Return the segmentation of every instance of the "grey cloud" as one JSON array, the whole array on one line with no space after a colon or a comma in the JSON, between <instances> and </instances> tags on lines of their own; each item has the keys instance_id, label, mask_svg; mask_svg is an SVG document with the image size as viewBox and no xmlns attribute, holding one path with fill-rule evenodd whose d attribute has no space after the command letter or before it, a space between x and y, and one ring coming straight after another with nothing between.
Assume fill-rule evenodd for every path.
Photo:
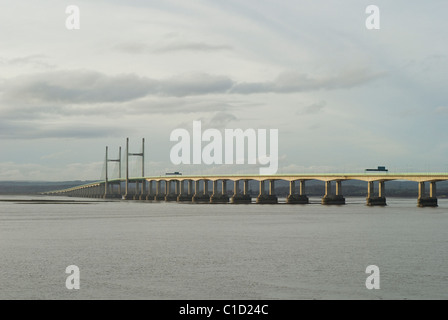
<instances>
[{"instance_id":1,"label":"grey cloud","mask_svg":"<svg viewBox=\"0 0 448 320\"><path fill-rule=\"evenodd\" d=\"M182 51L195 51L206 52L215 51L232 50L232 47L227 45L213 45L201 42L196 42L198 43L184 43L167 45L154 49L153 52L158 53L164 53Z\"/></svg>"},{"instance_id":2,"label":"grey cloud","mask_svg":"<svg viewBox=\"0 0 448 320\"><path fill-rule=\"evenodd\" d=\"M44 61L48 58L46 55L40 54L32 54L34 55L30 55L19 57L8 59L10 58L0 58L0 63L10 65L31 65L37 67L50 69L55 67L55 65L50 64Z\"/></svg>"},{"instance_id":3,"label":"grey cloud","mask_svg":"<svg viewBox=\"0 0 448 320\"><path fill-rule=\"evenodd\" d=\"M150 89L157 84L152 80L131 74L127 74L114 76L108 76L97 72L80 70L82 71L61 71L44 73L28 76L21 76L7 82L4 86L4 97L6 100L36 103L43 102L76 103L85 103L108 102L115 101L120 102L135 99L147 95Z\"/></svg>"},{"instance_id":4,"label":"grey cloud","mask_svg":"<svg viewBox=\"0 0 448 320\"><path fill-rule=\"evenodd\" d=\"M81 104L25 105L6 108L4 107L0 109L0 117L5 121L7 120L12 121L41 120L58 118L63 119L69 117L93 117L100 116L104 119L110 118L112 119L121 117L125 111L126 114L137 114L142 116L152 114L171 114L180 113L184 114L191 113L212 113L218 110L223 111L235 108L234 104L218 99L205 99L202 97L158 97L154 98L144 98L119 104L115 103Z\"/></svg>"},{"instance_id":5,"label":"grey cloud","mask_svg":"<svg viewBox=\"0 0 448 320\"><path fill-rule=\"evenodd\" d=\"M373 73L365 69L359 69L342 72L336 75L319 77L312 77L307 74L304 74L296 72L287 72L281 73L273 82L247 83L241 83L237 84L232 88L231 93L250 94L266 92L281 93L303 92L319 90L331 90L336 89L349 88L369 82L385 75L383 72Z\"/></svg>"},{"instance_id":6,"label":"grey cloud","mask_svg":"<svg viewBox=\"0 0 448 320\"><path fill-rule=\"evenodd\" d=\"M202 73L198 74L186 74L163 80L156 80L131 74L124 74L113 76L106 75L98 72L78 70L79 71L65 71L51 72L19 77L4 81L2 85L3 99L11 103L29 103L33 104L54 103L80 104L85 103L121 102L130 101L149 95L170 96L180 97L185 96L227 92L234 84L232 80L225 76L216 76Z\"/></svg>"},{"instance_id":7,"label":"grey cloud","mask_svg":"<svg viewBox=\"0 0 448 320\"><path fill-rule=\"evenodd\" d=\"M159 93L165 95L177 96L200 95L214 93L226 93L235 83L227 76L215 76L203 73L200 74L187 74L178 76L161 82Z\"/></svg>"},{"instance_id":8,"label":"grey cloud","mask_svg":"<svg viewBox=\"0 0 448 320\"><path fill-rule=\"evenodd\" d=\"M30 139L53 138L78 138L82 139L89 138L108 137L112 135L120 137L125 133L119 128L113 126L82 124L75 124L71 123L63 124L48 124L43 122L17 121L8 121L2 120L0 123L0 138L5 139Z\"/></svg>"},{"instance_id":9,"label":"grey cloud","mask_svg":"<svg viewBox=\"0 0 448 320\"><path fill-rule=\"evenodd\" d=\"M216 112L210 119L206 119L203 122L204 127L216 128L221 129L219 128L224 128L226 127L228 123L238 120L238 118L234 115L230 113L226 112Z\"/></svg>"},{"instance_id":10,"label":"grey cloud","mask_svg":"<svg viewBox=\"0 0 448 320\"><path fill-rule=\"evenodd\" d=\"M152 46L143 43L135 42L131 42L127 43L122 43L117 45L112 48L118 51L130 54L139 54L154 53L159 54L166 53L183 51L206 52L212 52L219 51L232 50L232 46L226 45L210 44L203 42L187 42L173 43L164 45Z\"/></svg>"},{"instance_id":11,"label":"grey cloud","mask_svg":"<svg viewBox=\"0 0 448 320\"><path fill-rule=\"evenodd\" d=\"M274 81L255 83L236 83L227 76L202 73L195 73L183 74L167 79L157 80L138 76L134 74L123 74L112 76L93 71L76 70L72 71L64 71L50 72L18 77L11 79L4 80L1 85L3 104L15 106L33 105L90 104L127 102L150 96L182 97L193 96L201 96L211 94L249 94L274 92L275 93L285 93L320 90L328 90L344 88L348 88L365 83L384 75L380 73L371 73L366 70L348 71L335 76L319 77L313 78L307 75L292 72L280 74Z\"/></svg>"},{"instance_id":12,"label":"grey cloud","mask_svg":"<svg viewBox=\"0 0 448 320\"><path fill-rule=\"evenodd\" d=\"M233 121L237 121L238 119L236 116L230 113L226 112L219 111L210 116L205 116L194 119L197 121L201 121L202 128L203 130L211 128L218 129L222 129L226 128L226 125ZM190 121L180 121L176 126L180 128L191 128L192 124Z\"/></svg>"},{"instance_id":13,"label":"grey cloud","mask_svg":"<svg viewBox=\"0 0 448 320\"><path fill-rule=\"evenodd\" d=\"M141 54L149 51L149 49L147 45L142 43L134 42L130 43L122 43L114 46L112 49L115 50L126 53L133 54Z\"/></svg>"},{"instance_id":14,"label":"grey cloud","mask_svg":"<svg viewBox=\"0 0 448 320\"><path fill-rule=\"evenodd\" d=\"M180 98L167 97L160 99L141 99L137 101L129 102L124 105L125 109L140 114L165 114L180 113L184 114L189 113L202 113L215 112L218 110L228 110L234 108L235 106L228 102L222 101L221 99L215 100L217 99L192 98Z\"/></svg>"},{"instance_id":15,"label":"grey cloud","mask_svg":"<svg viewBox=\"0 0 448 320\"><path fill-rule=\"evenodd\" d=\"M316 103L315 103L305 107L305 108L302 109L297 111L296 114L301 115L305 115L316 114L322 111L324 108L326 104L326 102L325 101L321 101Z\"/></svg>"}]
</instances>

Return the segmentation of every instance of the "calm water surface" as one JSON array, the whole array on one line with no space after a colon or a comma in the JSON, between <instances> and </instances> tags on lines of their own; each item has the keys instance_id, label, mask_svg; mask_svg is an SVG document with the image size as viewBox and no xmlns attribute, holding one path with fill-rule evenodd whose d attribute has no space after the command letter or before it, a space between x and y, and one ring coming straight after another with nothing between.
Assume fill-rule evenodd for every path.
<instances>
[{"instance_id":1,"label":"calm water surface","mask_svg":"<svg viewBox=\"0 0 448 320\"><path fill-rule=\"evenodd\" d=\"M439 208L416 208L416 199L388 199L388 207L366 207L362 198L348 198L346 206L321 206L318 198L310 199L316 204L304 205L203 205L168 203L114 202L99 202L64 204L21 203L22 197L0 196L0 200L15 199L14 203L0 201L0 299L448 299L448 200L439 199ZM81 290L67 290L65 268L69 265L78 265L81 273ZM365 270L368 265L377 265L380 269L380 290L366 290L365 283L367 276ZM33 197L33 199L63 199L65 198Z\"/></svg>"}]
</instances>

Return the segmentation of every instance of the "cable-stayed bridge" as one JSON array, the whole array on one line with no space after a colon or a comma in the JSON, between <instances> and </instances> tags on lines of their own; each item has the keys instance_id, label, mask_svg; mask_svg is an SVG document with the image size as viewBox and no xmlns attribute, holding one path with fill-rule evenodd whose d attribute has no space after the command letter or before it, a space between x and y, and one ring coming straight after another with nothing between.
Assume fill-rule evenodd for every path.
<instances>
[{"instance_id":1,"label":"cable-stayed bridge","mask_svg":"<svg viewBox=\"0 0 448 320\"><path fill-rule=\"evenodd\" d=\"M257 181L259 186L255 203L264 204L278 204L278 198L275 192L275 181L289 181L289 194L285 201L290 204L309 204L309 199L306 193L306 182L312 180L322 181L325 185L325 193L322 198L322 205L341 205L346 204L342 189L344 181L354 180L365 181L367 190L366 204L370 206L386 206L386 182L396 180L414 181L418 183L418 193L417 206L424 207L438 205L436 190L437 182L448 180L448 173L390 173L386 170L374 171L367 171L363 173L284 174L266 175L243 175L239 174L221 175L184 175L176 173L160 176L144 176L144 138L142 142L141 153L129 153L129 139L127 139L125 156L126 172L123 178L121 172L121 147L118 159L109 159L108 150L106 146L105 171L105 179L97 182L61 190L43 193L49 195L60 195L64 196L132 200L157 201L171 201L201 203L224 203L245 204L252 203L252 198L249 192L249 181ZM130 156L141 157L141 177L129 177L129 160ZM117 179L109 179L109 165L112 161L118 163L119 173Z\"/></svg>"}]
</instances>

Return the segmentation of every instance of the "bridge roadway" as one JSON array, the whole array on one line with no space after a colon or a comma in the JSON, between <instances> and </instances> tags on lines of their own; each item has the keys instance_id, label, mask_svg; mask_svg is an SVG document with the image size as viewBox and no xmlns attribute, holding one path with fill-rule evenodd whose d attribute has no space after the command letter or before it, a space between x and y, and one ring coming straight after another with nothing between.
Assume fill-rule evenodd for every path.
<instances>
[{"instance_id":1,"label":"bridge roadway","mask_svg":"<svg viewBox=\"0 0 448 320\"><path fill-rule=\"evenodd\" d=\"M265 175L174 175L156 176L140 178L116 179L96 182L71 188L43 193L49 195L60 195L78 197L105 198L120 198L126 200L168 201L203 203L251 203L252 199L249 193L249 181L259 181L259 193L255 203L266 204L278 204L278 198L275 193L275 181L289 181L290 190L285 202L291 204L308 204L309 200L306 194L306 181L313 180L323 181L325 185L325 194L322 198L322 204L329 205L341 205L346 203L342 193L342 181L357 180L367 182L367 191L366 204L370 206L386 206L385 183L392 180L402 180L418 182L418 196L417 205L421 207L437 207L436 185L438 181L448 180L448 173L391 173L377 172L369 173L341 174L337 173L315 174L287 174ZM228 180L233 182L233 192L229 197L227 184ZM209 181L212 185L212 189L209 193ZM429 193L425 188L429 184ZM375 193L375 183L378 187Z\"/></svg>"}]
</instances>

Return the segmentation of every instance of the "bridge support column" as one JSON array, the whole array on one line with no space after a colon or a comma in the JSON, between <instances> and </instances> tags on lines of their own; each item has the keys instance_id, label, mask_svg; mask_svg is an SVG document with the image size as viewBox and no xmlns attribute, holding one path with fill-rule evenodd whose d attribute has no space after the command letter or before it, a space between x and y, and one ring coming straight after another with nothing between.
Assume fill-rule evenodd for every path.
<instances>
[{"instance_id":1,"label":"bridge support column","mask_svg":"<svg viewBox=\"0 0 448 320\"><path fill-rule=\"evenodd\" d=\"M96 194L95 198L103 198L104 186L104 184L99 184L96 188Z\"/></svg>"},{"instance_id":2,"label":"bridge support column","mask_svg":"<svg viewBox=\"0 0 448 320\"><path fill-rule=\"evenodd\" d=\"M189 180L188 183L188 192L187 190L188 194L189 194L193 195L194 193L194 182L193 180Z\"/></svg>"},{"instance_id":3,"label":"bridge support column","mask_svg":"<svg viewBox=\"0 0 448 320\"><path fill-rule=\"evenodd\" d=\"M178 196L176 192L176 182L178 181L173 180L169 180L167 181L166 182L166 188L165 201L169 202L173 201L177 201L177 198ZM174 192L172 192L172 186L174 183Z\"/></svg>"},{"instance_id":4,"label":"bridge support column","mask_svg":"<svg viewBox=\"0 0 448 320\"><path fill-rule=\"evenodd\" d=\"M117 182L113 184L111 184L110 194L112 199L113 198L116 199L121 199L122 197L120 187L121 182Z\"/></svg>"},{"instance_id":5,"label":"bridge support column","mask_svg":"<svg viewBox=\"0 0 448 320\"><path fill-rule=\"evenodd\" d=\"M336 196L342 196L342 182L340 181L336 181Z\"/></svg>"},{"instance_id":6,"label":"bridge support column","mask_svg":"<svg viewBox=\"0 0 448 320\"><path fill-rule=\"evenodd\" d=\"M162 192L161 181L159 180L157 181L156 182L156 190L154 198L155 201L163 201L165 199L165 195Z\"/></svg>"},{"instance_id":7,"label":"bridge support column","mask_svg":"<svg viewBox=\"0 0 448 320\"><path fill-rule=\"evenodd\" d=\"M269 180L269 190L268 194L265 194L264 189L264 187L265 181L260 181L260 193L258 197L257 198L256 203L261 204L276 204L278 203L278 199L276 195L275 194L275 180Z\"/></svg>"},{"instance_id":8,"label":"bridge support column","mask_svg":"<svg viewBox=\"0 0 448 320\"><path fill-rule=\"evenodd\" d=\"M345 199L342 194L342 186L341 181L336 181L336 194L333 194L332 191L331 185L331 181L326 181L325 184L325 195L322 199L322 204L325 205L344 205L345 203Z\"/></svg>"},{"instance_id":9,"label":"bridge support column","mask_svg":"<svg viewBox=\"0 0 448 320\"><path fill-rule=\"evenodd\" d=\"M123 200L133 200L134 195L131 191L130 186L130 182L127 182L127 187L125 193L122 197Z\"/></svg>"},{"instance_id":10,"label":"bridge support column","mask_svg":"<svg viewBox=\"0 0 448 320\"><path fill-rule=\"evenodd\" d=\"M190 179L188 182L187 180L188 186L187 192L185 189L185 182L187 181L179 181L179 194L177 198L177 201L180 202L191 202L192 198L192 195L190 194L192 187L190 189L190 181L192 185L192 181Z\"/></svg>"},{"instance_id":11,"label":"bridge support column","mask_svg":"<svg viewBox=\"0 0 448 320\"><path fill-rule=\"evenodd\" d=\"M208 193L208 185L207 180L203 180L203 191L204 192L200 193L199 188L199 181L195 181L195 193L192 198L192 202L195 203L209 203L210 201L210 196Z\"/></svg>"},{"instance_id":12,"label":"bridge support column","mask_svg":"<svg viewBox=\"0 0 448 320\"><path fill-rule=\"evenodd\" d=\"M94 188L94 198L99 198L102 193L103 192L99 189L102 189L98 186L100 185L96 185Z\"/></svg>"},{"instance_id":13,"label":"bridge support column","mask_svg":"<svg viewBox=\"0 0 448 320\"><path fill-rule=\"evenodd\" d=\"M243 194L240 194L239 187L239 180L235 180L237 181L234 181L234 191L233 195L230 200L231 204L250 204L252 200L251 201L251 197L248 193L248 180L244 180L243 185Z\"/></svg>"},{"instance_id":14,"label":"bridge support column","mask_svg":"<svg viewBox=\"0 0 448 320\"><path fill-rule=\"evenodd\" d=\"M306 204L310 203L308 198L305 194L305 182L304 180L300 180L300 187L299 194L296 194L296 186L295 181L290 181L290 192L286 199L286 203L291 204Z\"/></svg>"},{"instance_id":15,"label":"bridge support column","mask_svg":"<svg viewBox=\"0 0 448 320\"><path fill-rule=\"evenodd\" d=\"M208 180L203 180L203 193L204 195L208 195Z\"/></svg>"},{"instance_id":16,"label":"bridge support column","mask_svg":"<svg viewBox=\"0 0 448 320\"><path fill-rule=\"evenodd\" d=\"M140 200L146 200L147 198L146 189L146 185L147 181L146 180L142 180L141 183L141 188L139 196L138 200L139 199Z\"/></svg>"},{"instance_id":17,"label":"bridge support column","mask_svg":"<svg viewBox=\"0 0 448 320\"><path fill-rule=\"evenodd\" d=\"M221 191L223 195L227 195L227 180L223 179L225 180L222 180L222 186Z\"/></svg>"},{"instance_id":18,"label":"bridge support column","mask_svg":"<svg viewBox=\"0 0 448 320\"><path fill-rule=\"evenodd\" d=\"M436 194L436 181L431 181L430 184L430 192L429 196L426 195L425 184L425 182L419 182L419 186L418 191L419 191L418 198L418 207L436 207L438 206L438 202Z\"/></svg>"},{"instance_id":19,"label":"bridge support column","mask_svg":"<svg viewBox=\"0 0 448 320\"><path fill-rule=\"evenodd\" d=\"M147 200L149 201L154 200L155 195L154 192L153 186L154 182L153 180L149 180L148 183L148 188L147 192L146 199Z\"/></svg>"},{"instance_id":20,"label":"bridge support column","mask_svg":"<svg viewBox=\"0 0 448 320\"><path fill-rule=\"evenodd\" d=\"M379 181L378 184L378 196L375 195L374 185L374 181L368 181L367 191L366 204L368 206L385 206L387 205L386 201L385 192L385 181Z\"/></svg>"},{"instance_id":21,"label":"bridge support column","mask_svg":"<svg viewBox=\"0 0 448 320\"><path fill-rule=\"evenodd\" d=\"M104 196L103 194L102 198L106 199L110 198L110 186L107 180L104 185L105 189L104 187Z\"/></svg>"},{"instance_id":22,"label":"bridge support column","mask_svg":"<svg viewBox=\"0 0 448 320\"><path fill-rule=\"evenodd\" d=\"M140 199L140 195L139 191L140 193L139 181L135 181L135 191L133 196L133 200L138 200Z\"/></svg>"},{"instance_id":23,"label":"bridge support column","mask_svg":"<svg viewBox=\"0 0 448 320\"><path fill-rule=\"evenodd\" d=\"M243 180L243 195L249 195L249 180Z\"/></svg>"},{"instance_id":24,"label":"bridge support column","mask_svg":"<svg viewBox=\"0 0 448 320\"><path fill-rule=\"evenodd\" d=\"M211 197L210 198L210 202L213 203L228 203L229 201L229 197L226 192L226 180L222 180L222 188L221 193L219 193L218 188L218 181L216 180L214 181L213 182L213 193Z\"/></svg>"},{"instance_id":25,"label":"bridge support column","mask_svg":"<svg viewBox=\"0 0 448 320\"><path fill-rule=\"evenodd\" d=\"M386 199L385 198L385 181L379 181L378 189L378 193L379 197Z\"/></svg>"},{"instance_id":26,"label":"bridge support column","mask_svg":"<svg viewBox=\"0 0 448 320\"><path fill-rule=\"evenodd\" d=\"M109 193L108 176L108 161L109 163L108 156L108 148L106 145L106 150L105 167L105 180L104 187L105 185L104 194L103 198L106 199L109 197Z\"/></svg>"}]
</instances>

